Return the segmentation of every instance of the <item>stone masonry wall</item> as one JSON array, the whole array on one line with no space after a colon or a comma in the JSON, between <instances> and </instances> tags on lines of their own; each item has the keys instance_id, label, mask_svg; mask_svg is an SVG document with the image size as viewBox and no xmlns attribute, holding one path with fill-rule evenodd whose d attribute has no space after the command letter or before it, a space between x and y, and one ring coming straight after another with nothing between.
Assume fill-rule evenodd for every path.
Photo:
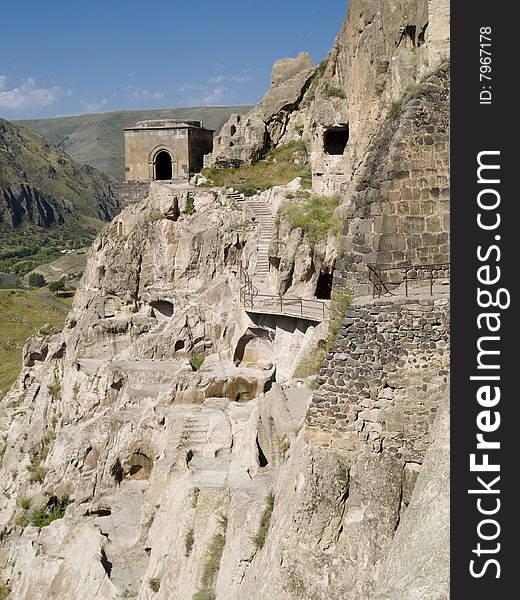
<instances>
[{"instance_id":1,"label":"stone masonry wall","mask_svg":"<svg viewBox=\"0 0 520 600\"><path fill-rule=\"evenodd\" d=\"M429 444L430 428L440 401L448 395L449 355L449 298L440 296L386 300L375 300L365 304L353 305L346 315L336 340L317 377L318 388L307 413L307 438L311 443L342 448L348 451L376 453L386 450L406 462L421 463Z\"/></svg>"},{"instance_id":2,"label":"stone masonry wall","mask_svg":"<svg viewBox=\"0 0 520 600\"><path fill-rule=\"evenodd\" d=\"M367 264L376 264L383 267L394 267L406 265L444 264L450 261L449 123L449 65L446 63L392 107L382 128L373 141L363 169L359 176L344 230L342 248L336 264L335 283L360 295L369 292ZM403 274L393 273L394 280Z\"/></svg>"}]
</instances>

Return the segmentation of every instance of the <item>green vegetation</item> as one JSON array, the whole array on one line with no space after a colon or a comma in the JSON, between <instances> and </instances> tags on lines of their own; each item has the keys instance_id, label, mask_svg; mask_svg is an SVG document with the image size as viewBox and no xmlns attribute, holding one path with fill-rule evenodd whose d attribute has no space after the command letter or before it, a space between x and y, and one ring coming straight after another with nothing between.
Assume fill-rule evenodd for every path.
<instances>
[{"instance_id":1,"label":"green vegetation","mask_svg":"<svg viewBox=\"0 0 520 600\"><path fill-rule=\"evenodd\" d=\"M28 337L39 331L44 324L48 323L57 331L62 329L72 299L53 298L52 305L47 300L45 291L39 290L26 291L22 290L0 290L0 320L1 324L0 345L0 396L9 389L20 371L22 355L22 348ZM57 307L61 305L63 309Z\"/></svg>"},{"instance_id":2,"label":"green vegetation","mask_svg":"<svg viewBox=\"0 0 520 600\"><path fill-rule=\"evenodd\" d=\"M27 497L20 497L17 502L18 507L22 509L22 514L19 515L16 521L17 525L24 527L30 524L38 528L42 528L48 525L55 520L63 518L67 507L72 501L67 494L61 498L52 497L45 506L40 506L31 508L32 500Z\"/></svg>"},{"instance_id":3,"label":"green vegetation","mask_svg":"<svg viewBox=\"0 0 520 600\"><path fill-rule=\"evenodd\" d=\"M185 549L185 556L188 557L190 556L194 543L195 538L194 535L194 531L193 527L190 527L187 531L185 535L184 543Z\"/></svg>"},{"instance_id":4,"label":"green vegetation","mask_svg":"<svg viewBox=\"0 0 520 600\"><path fill-rule=\"evenodd\" d=\"M195 213L196 212L195 205L195 199L193 195L189 194L187 198L186 205L183 211L183 213L187 215L191 215Z\"/></svg>"},{"instance_id":5,"label":"green vegetation","mask_svg":"<svg viewBox=\"0 0 520 600\"><path fill-rule=\"evenodd\" d=\"M28 472L29 476L28 478L30 483L43 483L47 474L47 470L41 465L42 459L41 455L33 455L30 460L30 464L26 468Z\"/></svg>"},{"instance_id":6,"label":"green vegetation","mask_svg":"<svg viewBox=\"0 0 520 600\"><path fill-rule=\"evenodd\" d=\"M297 140L277 147L269 151L265 158L252 165L228 169L204 169L202 173L212 185L227 188L231 187L248 197L257 194L257 190L263 191L273 186L286 184L298 177L302 177L302 187L311 187L311 171L308 162L307 150L303 141Z\"/></svg>"},{"instance_id":7,"label":"green vegetation","mask_svg":"<svg viewBox=\"0 0 520 600\"><path fill-rule=\"evenodd\" d=\"M222 530L212 535L205 553L201 578L201 588L197 593L193 595L192 600L210 600L215 598L214 584L220 567L220 563L226 541L226 531L228 523L228 517L220 512L217 517L218 522L221 529Z\"/></svg>"},{"instance_id":8,"label":"green vegetation","mask_svg":"<svg viewBox=\"0 0 520 600\"><path fill-rule=\"evenodd\" d=\"M48 385L47 388L48 393L54 401L60 400L61 396L61 385L58 379L56 377L53 382L53 383Z\"/></svg>"},{"instance_id":9,"label":"green vegetation","mask_svg":"<svg viewBox=\"0 0 520 600\"><path fill-rule=\"evenodd\" d=\"M151 578L148 580L148 584L151 590L155 593L159 591L160 589L160 580L157 578Z\"/></svg>"},{"instance_id":10,"label":"green vegetation","mask_svg":"<svg viewBox=\"0 0 520 600\"><path fill-rule=\"evenodd\" d=\"M275 442L277 446L278 450L278 452L282 455L282 459L285 460L286 454L290 448L291 443L287 436L285 434L284 436L278 437L275 438Z\"/></svg>"},{"instance_id":11,"label":"green vegetation","mask_svg":"<svg viewBox=\"0 0 520 600\"><path fill-rule=\"evenodd\" d=\"M59 291L64 291L66 288L65 278L62 278L58 280L50 283L48 287L49 287L49 290L55 293Z\"/></svg>"},{"instance_id":12,"label":"green vegetation","mask_svg":"<svg viewBox=\"0 0 520 600\"><path fill-rule=\"evenodd\" d=\"M46 281L44 277L41 273L31 273L28 278L28 282L29 286L36 288L38 288L42 287L46 285Z\"/></svg>"},{"instance_id":13,"label":"green vegetation","mask_svg":"<svg viewBox=\"0 0 520 600\"><path fill-rule=\"evenodd\" d=\"M33 224L24 222L17 228L11 228L4 223L0 225L0 272L8 272L23 275L38 267L64 258L59 251L65 249L70 250L83 247L90 246L97 230L102 223L98 221L98 227L92 227L86 235L81 226L74 222L46 229L41 228Z\"/></svg>"},{"instance_id":14,"label":"green vegetation","mask_svg":"<svg viewBox=\"0 0 520 600\"><path fill-rule=\"evenodd\" d=\"M273 511L274 508L275 496L271 489L266 496L266 505L262 514L258 531L256 535L252 537L252 540L257 549L262 549L265 543L268 532Z\"/></svg>"},{"instance_id":15,"label":"green vegetation","mask_svg":"<svg viewBox=\"0 0 520 600\"><path fill-rule=\"evenodd\" d=\"M328 83L323 84L323 95L327 98L331 98L338 97L336 98L346 99L347 97L346 93L343 90Z\"/></svg>"},{"instance_id":16,"label":"green vegetation","mask_svg":"<svg viewBox=\"0 0 520 600\"><path fill-rule=\"evenodd\" d=\"M198 487L194 487L191 492L191 498L192 508L196 508L198 501L198 500L200 493L200 488Z\"/></svg>"},{"instance_id":17,"label":"green vegetation","mask_svg":"<svg viewBox=\"0 0 520 600\"><path fill-rule=\"evenodd\" d=\"M299 227L306 233L312 245L321 241L325 241L329 233L337 234L341 231L342 220L334 218L334 212L340 202L339 197L330 197L314 195L309 193L305 196L298 200L286 202L281 206L281 214L285 216L289 222L294 228Z\"/></svg>"},{"instance_id":18,"label":"green vegetation","mask_svg":"<svg viewBox=\"0 0 520 600\"><path fill-rule=\"evenodd\" d=\"M55 520L63 518L66 508L72 501L68 495L66 495L61 498L56 498L54 503L51 506L41 507L30 511L29 516L29 520L32 525L39 528L42 528L48 525Z\"/></svg>"},{"instance_id":19,"label":"green vegetation","mask_svg":"<svg viewBox=\"0 0 520 600\"><path fill-rule=\"evenodd\" d=\"M201 590L197 592L192 596L192 600L215 600L216 598L216 594L213 590L209 589L205 590Z\"/></svg>"},{"instance_id":20,"label":"green vegetation","mask_svg":"<svg viewBox=\"0 0 520 600\"><path fill-rule=\"evenodd\" d=\"M312 354L300 363L295 373L295 377L299 377L303 378L317 373L330 349L335 341L344 317L352 302L352 295L345 293L337 293L333 298L331 306L332 313L328 331L326 338L321 340Z\"/></svg>"},{"instance_id":21,"label":"green vegetation","mask_svg":"<svg viewBox=\"0 0 520 600\"><path fill-rule=\"evenodd\" d=\"M6 584L2 583L1 585L0 583L0 600L4 600L8 597L11 592L11 589Z\"/></svg>"},{"instance_id":22,"label":"green vegetation","mask_svg":"<svg viewBox=\"0 0 520 600\"><path fill-rule=\"evenodd\" d=\"M190 358L189 362L191 367L192 367L193 371L198 371L202 366L204 362L204 357L199 356L195 356Z\"/></svg>"}]
</instances>

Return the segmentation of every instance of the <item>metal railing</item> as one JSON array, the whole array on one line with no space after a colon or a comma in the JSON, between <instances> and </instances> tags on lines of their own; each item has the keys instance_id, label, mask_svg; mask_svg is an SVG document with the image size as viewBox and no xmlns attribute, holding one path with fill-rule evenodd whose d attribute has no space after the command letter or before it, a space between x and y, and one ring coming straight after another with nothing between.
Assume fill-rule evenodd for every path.
<instances>
[{"instance_id":1,"label":"metal railing","mask_svg":"<svg viewBox=\"0 0 520 600\"><path fill-rule=\"evenodd\" d=\"M241 284L240 289L240 302L244 309L269 314L275 314L298 317L310 320L319 321L330 319L330 309L324 301L312 299L296 298L287 297L282 295L275 295L261 294L259 290L254 286L250 276L239 260L234 263L237 266Z\"/></svg>"},{"instance_id":2,"label":"metal railing","mask_svg":"<svg viewBox=\"0 0 520 600\"><path fill-rule=\"evenodd\" d=\"M405 290L405 296L408 296L409 286L409 282L413 282L428 281L430 295L433 295L433 284L438 279L450 278L450 263L438 263L436 264L428 264L397 266L393 266L367 265L369 282L372 283L372 293L373 297L380 297L385 293L394 295L388 286L401 286L404 282ZM390 277L385 277L385 273L393 272L402 272L402 279L399 281L390 281Z\"/></svg>"}]
</instances>

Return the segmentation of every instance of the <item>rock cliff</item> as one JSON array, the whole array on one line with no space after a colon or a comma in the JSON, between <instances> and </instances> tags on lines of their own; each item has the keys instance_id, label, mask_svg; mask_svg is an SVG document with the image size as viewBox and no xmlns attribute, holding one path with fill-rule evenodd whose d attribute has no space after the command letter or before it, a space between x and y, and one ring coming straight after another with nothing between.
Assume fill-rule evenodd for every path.
<instances>
[{"instance_id":1,"label":"rock cliff","mask_svg":"<svg viewBox=\"0 0 520 600\"><path fill-rule=\"evenodd\" d=\"M125 209L96 239L64 331L56 335L45 328L27 342L21 377L1 403L1 563L3 582L14 599L112 600L118 598L198 600L310 600L445 600L449 598L448 440L449 288L436 279L432 297L418 275L407 296L396 286L390 299L363 296L362 267L385 251L392 266L399 266L410 248L419 254L442 240L439 215L447 211L444 194L424 172L447 169L445 116L449 71L446 63L447 3L435 0L387 2L354 0L327 63L313 69L308 55L274 65L272 89L253 113L230 121L213 158L222 165L253 161L269 143L303 137L310 149L315 190L339 194L338 216L345 219L342 238L315 243L301 227L294 227L279 210L288 195L305 197L298 181L243 201L223 190L152 184L148 198ZM314 297L320 273L328 269L331 283L335 259L340 266L334 274L332 309L335 342L326 334L330 321L278 313L271 304L258 311L249 303L252 283L302 298ZM315 379L297 379L297 369L323 340L328 340L324 361ZM340 318L334 311L335 298L350 287L358 292L352 307ZM413 154L413 140L426 151ZM415 225L423 228L411 243Z\"/></svg>"},{"instance_id":2,"label":"rock cliff","mask_svg":"<svg viewBox=\"0 0 520 600\"><path fill-rule=\"evenodd\" d=\"M67 223L78 235L94 232L88 219L110 221L121 208L115 180L91 167L77 162L53 144L25 127L0 119L0 225L9 228L18 228L28 225L34 225L38 228L47 229ZM29 235L26 243L31 241Z\"/></svg>"}]
</instances>

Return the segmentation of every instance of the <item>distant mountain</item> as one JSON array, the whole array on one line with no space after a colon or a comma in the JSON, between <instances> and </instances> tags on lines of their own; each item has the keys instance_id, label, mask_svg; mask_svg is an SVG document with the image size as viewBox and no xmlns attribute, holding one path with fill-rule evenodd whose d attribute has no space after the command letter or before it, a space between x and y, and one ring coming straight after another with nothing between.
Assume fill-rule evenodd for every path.
<instances>
[{"instance_id":1,"label":"distant mountain","mask_svg":"<svg viewBox=\"0 0 520 600\"><path fill-rule=\"evenodd\" d=\"M250 105L235 106L180 108L153 110L120 111L58 118L20 121L22 124L42 134L76 159L95 167L119 179L124 179L124 159L123 128L134 125L140 120L165 118L199 120L203 121L205 127L215 130L217 134L232 113L245 114L251 107Z\"/></svg>"},{"instance_id":2,"label":"distant mountain","mask_svg":"<svg viewBox=\"0 0 520 600\"><path fill-rule=\"evenodd\" d=\"M109 221L121 208L119 197L117 192L118 182L110 176L75 160L58 147L30 129L0 118L0 271L11 266L15 260L23 257L30 262L29 257L42 253L44 247L82 244L90 241L104 221ZM35 262L42 262L41 257Z\"/></svg>"}]
</instances>

